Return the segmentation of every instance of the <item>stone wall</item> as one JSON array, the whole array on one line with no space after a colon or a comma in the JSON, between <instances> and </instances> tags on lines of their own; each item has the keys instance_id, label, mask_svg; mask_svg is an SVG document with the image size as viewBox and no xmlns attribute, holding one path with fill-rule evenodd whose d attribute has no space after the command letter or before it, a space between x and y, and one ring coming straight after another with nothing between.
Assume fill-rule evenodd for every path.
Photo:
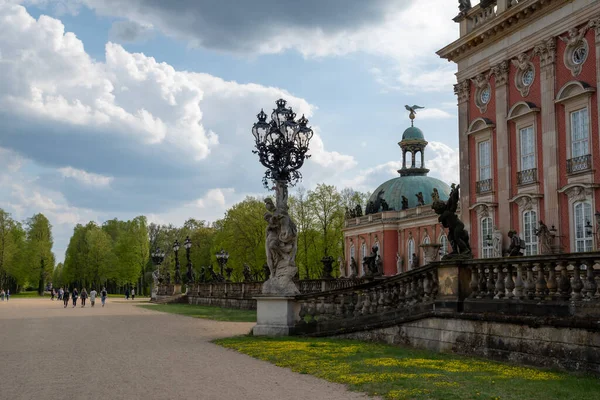
<instances>
[{"instance_id":1,"label":"stone wall","mask_svg":"<svg viewBox=\"0 0 600 400\"><path fill-rule=\"evenodd\" d=\"M252 299L242 298L217 298L207 297L191 296L187 296L188 303L191 305L200 305L215 306L219 307L239 309L256 310L257 306L256 304L256 300Z\"/></svg>"},{"instance_id":2,"label":"stone wall","mask_svg":"<svg viewBox=\"0 0 600 400\"><path fill-rule=\"evenodd\" d=\"M392 344L405 345L437 351L479 356L502 361L575 371L582 371L600 374L600 332L579 328L560 326L541 326L530 323L513 323L490 320L486 321L457 318L447 318L431 317L390 327L356 332L336 336L334 337L382 342Z\"/></svg>"}]
</instances>

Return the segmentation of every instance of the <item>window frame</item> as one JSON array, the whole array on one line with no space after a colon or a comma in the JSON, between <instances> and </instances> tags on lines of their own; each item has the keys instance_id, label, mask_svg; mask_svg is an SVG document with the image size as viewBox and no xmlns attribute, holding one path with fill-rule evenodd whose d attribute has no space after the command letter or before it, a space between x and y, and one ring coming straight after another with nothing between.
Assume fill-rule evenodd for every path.
<instances>
[{"instance_id":1,"label":"window frame","mask_svg":"<svg viewBox=\"0 0 600 400\"><path fill-rule=\"evenodd\" d=\"M489 230L488 235L493 239L493 226L494 228L493 220L491 216L485 216L480 218L479 225L481 254L480 258L493 258L494 252L493 243L487 243L485 231ZM484 228L484 220L489 226Z\"/></svg>"},{"instance_id":2,"label":"window frame","mask_svg":"<svg viewBox=\"0 0 600 400\"><path fill-rule=\"evenodd\" d=\"M477 171L478 177L477 181L482 181L492 179L492 145L490 137L476 142L477 150ZM481 148L485 143L488 148L488 160L487 158L488 164L486 165L482 165L482 160L483 158L481 152ZM488 176L483 179L482 172L486 168Z\"/></svg>"},{"instance_id":3,"label":"window frame","mask_svg":"<svg viewBox=\"0 0 600 400\"><path fill-rule=\"evenodd\" d=\"M525 242L525 248L524 255L528 256L537 255L539 254L539 241L537 236L535 233L537 229L538 221L538 216L537 210L532 209L523 211L522 214L523 238ZM531 220L531 216L534 216L534 221Z\"/></svg>"},{"instance_id":4,"label":"window frame","mask_svg":"<svg viewBox=\"0 0 600 400\"><path fill-rule=\"evenodd\" d=\"M415 249L415 242L413 238L410 238L407 242L408 262L408 270L414 269L415 268L413 264L414 260L413 259L413 254L416 254Z\"/></svg>"},{"instance_id":5,"label":"window frame","mask_svg":"<svg viewBox=\"0 0 600 400\"><path fill-rule=\"evenodd\" d=\"M572 204L573 216L573 252L584 252L593 251L594 245L594 236L593 227L590 235L587 234L587 230L585 227L587 221L592 222L592 208L593 210L592 202L586 199L587 200L576 201ZM578 215L577 209L579 206L588 208L583 210L583 217L581 229L582 237L578 238ZM586 219L586 211L589 211L589 219ZM583 250L577 247L583 243Z\"/></svg>"},{"instance_id":6,"label":"window frame","mask_svg":"<svg viewBox=\"0 0 600 400\"><path fill-rule=\"evenodd\" d=\"M439 238L439 241L441 245L439 254L441 258L449 253L448 251L449 245L448 239L446 234L441 234Z\"/></svg>"},{"instance_id":7,"label":"window frame","mask_svg":"<svg viewBox=\"0 0 600 400\"><path fill-rule=\"evenodd\" d=\"M573 110L568 110L568 120L570 140L570 159L587 155L591 154L590 149L590 130L589 109L587 105ZM573 116L584 111L585 111L586 119L585 123L580 124L586 128L586 132L585 138L581 139L575 139L574 135L575 133L573 120ZM575 155L575 149L574 145L578 143L585 143L585 147L586 151L580 154Z\"/></svg>"},{"instance_id":8,"label":"window frame","mask_svg":"<svg viewBox=\"0 0 600 400\"><path fill-rule=\"evenodd\" d=\"M535 129L533 124L529 124L522 127L517 127L518 136L519 144L519 171L523 171L537 168L536 145L536 140ZM523 132L527 130L531 137L531 147L530 151L525 156L523 145ZM524 164L524 157L531 157L532 161L530 165L526 168Z\"/></svg>"}]
</instances>

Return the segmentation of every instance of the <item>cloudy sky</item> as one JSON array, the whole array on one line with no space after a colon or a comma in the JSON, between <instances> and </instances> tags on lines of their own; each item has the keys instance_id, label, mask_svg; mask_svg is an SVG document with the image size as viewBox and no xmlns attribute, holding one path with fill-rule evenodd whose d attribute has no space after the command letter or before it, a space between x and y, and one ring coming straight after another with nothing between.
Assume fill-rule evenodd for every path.
<instances>
[{"instance_id":1,"label":"cloudy sky","mask_svg":"<svg viewBox=\"0 0 600 400\"><path fill-rule=\"evenodd\" d=\"M260 109L270 110L280 96L288 100L298 114L306 114L316 133L311 143L312 158L303 167L303 186L310 189L321 181L366 191L395 176L401 159L397 144L409 122L404 104L425 105L416 122L430 142L425 156L432 175L449 182L458 180L456 100L453 93L455 65L437 58L434 52L458 36L458 26L451 20L457 13L457 2L445 0L307 0L302 1L246 0L0 0L0 206L20 220L42 211L54 226L56 260L62 261L74 225L92 220L99 223L112 218L128 219L144 213L153 222L180 224L189 217L212 221L223 216L225 209L248 195L265 195L261 180L264 171L254 154L250 129Z\"/></svg>"}]
</instances>

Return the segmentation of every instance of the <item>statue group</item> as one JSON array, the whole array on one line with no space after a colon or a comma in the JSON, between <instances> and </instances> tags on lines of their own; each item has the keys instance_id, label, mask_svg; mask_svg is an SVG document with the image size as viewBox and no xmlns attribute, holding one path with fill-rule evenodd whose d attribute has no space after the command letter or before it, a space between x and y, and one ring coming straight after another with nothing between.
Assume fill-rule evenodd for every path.
<instances>
[{"instance_id":1,"label":"statue group","mask_svg":"<svg viewBox=\"0 0 600 400\"><path fill-rule=\"evenodd\" d=\"M383 264L378 254L378 250L379 250L377 246L373 246L372 250L370 255L363 258L363 269L366 277L372 277L379 276L383 275Z\"/></svg>"},{"instance_id":2,"label":"statue group","mask_svg":"<svg viewBox=\"0 0 600 400\"><path fill-rule=\"evenodd\" d=\"M444 228L448 228L448 238L452 248L452 252L444 256L443 259L462 258L472 258L472 254L469 242L469 235L465 228L464 224L458 217L456 213L459 201L459 185L452 184L450 193L447 201L440 200L439 197L432 194L432 198L437 197L432 204L432 209L439 215L438 219Z\"/></svg>"},{"instance_id":3,"label":"statue group","mask_svg":"<svg viewBox=\"0 0 600 400\"><path fill-rule=\"evenodd\" d=\"M297 250L297 227L288 214L287 203L288 192L285 182L276 182L276 206L272 199L268 198L264 200L267 211L264 215L264 219L267 221L266 238L266 249L267 263L269 270L269 278L263 285L262 294L279 295L293 295L300 294L293 280L297 273L297 268L295 264L295 258Z\"/></svg>"}]
</instances>

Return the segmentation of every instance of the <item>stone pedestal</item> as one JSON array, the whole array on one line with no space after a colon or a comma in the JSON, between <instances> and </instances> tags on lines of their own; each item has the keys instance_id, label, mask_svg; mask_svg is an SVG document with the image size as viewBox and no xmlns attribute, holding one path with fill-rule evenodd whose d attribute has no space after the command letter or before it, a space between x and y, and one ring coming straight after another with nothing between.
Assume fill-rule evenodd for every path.
<instances>
[{"instance_id":1,"label":"stone pedestal","mask_svg":"<svg viewBox=\"0 0 600 400\"><path fill-rule=\"evenodd\" d=\"M177 295L182 293L181 287L183 286L180 284L174 284L173 295Z\"/></svg>"},{"instance_id":2,"label":"stone pedestal","mask_svg":"<svg viewBox=\"0 0 600 400\"><path fill-rule=\"evenodd\" d=\"M157 286L153 286L151 293L151 301L155 301L157 300L158 288Z\"/></svg>"},{"instance_id":3,"label":"stone pedestal","mask_svg":"<svg viewBox=\"0 0 600 400\"><path fill-rule=\"evenodd\" d=\"M294 297L284 296L258 296L253 298L257 301L257 323L253 329L253 335L258 336L288 336L295 324L299 319L299 313L300 305L296 302Z\"/></svg>"}]
</instances>

